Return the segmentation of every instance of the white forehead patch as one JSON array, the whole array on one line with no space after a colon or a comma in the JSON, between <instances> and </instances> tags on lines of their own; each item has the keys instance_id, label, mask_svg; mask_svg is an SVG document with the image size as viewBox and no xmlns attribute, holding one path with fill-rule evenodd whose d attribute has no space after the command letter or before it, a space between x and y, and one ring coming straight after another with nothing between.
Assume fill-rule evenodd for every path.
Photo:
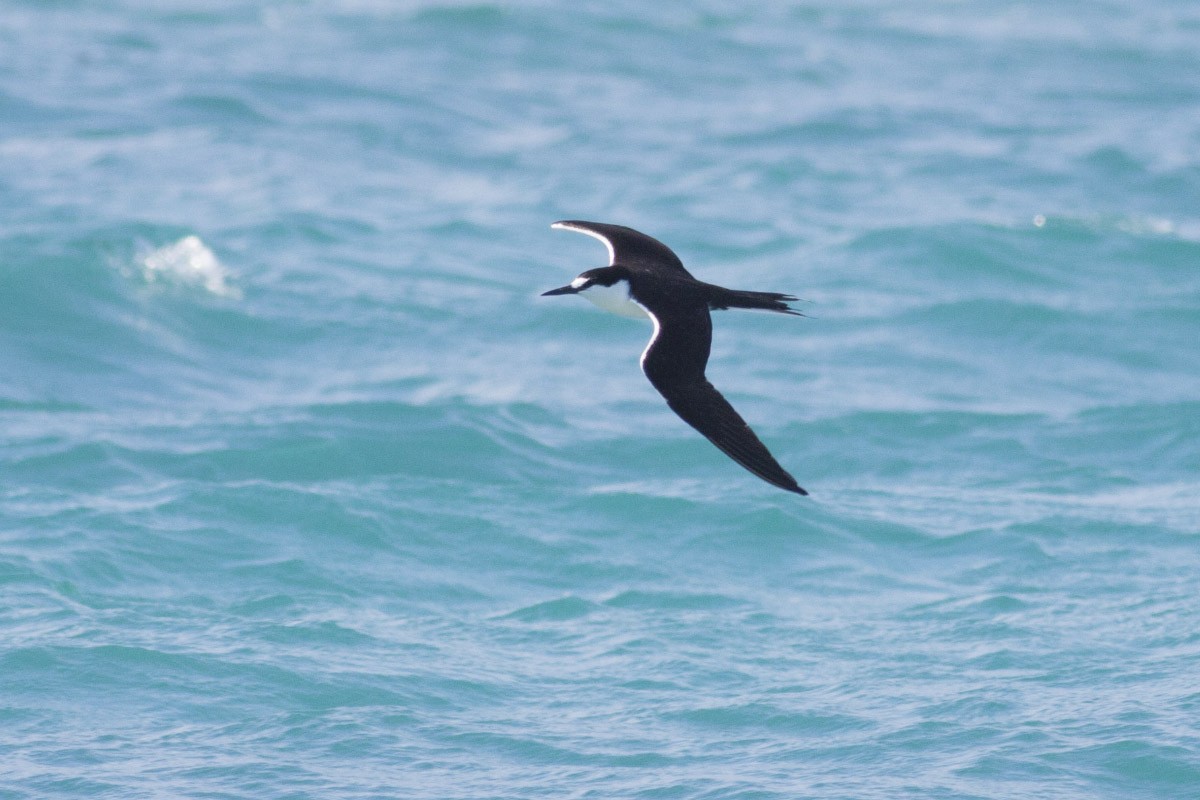
<instances>
[{"instance_id":1,"label":"white forehead patch","mask_svg":"<svg viewBox=\"0 0 1200 800\"><path fill-rule=\"evenodd\" d=\"M580 276L573 279L569 285L573 288L578 289L588 283L588 279Z\"/></svg>"},{"instance_id":2,"label":"white forehead patch","mask_svg":"<svg viewBox=\"0 0 1200 800\"><path fill-rule=\"evenodd\" d=\"M609 255L609 266L615 265L615 254L613 246L608 238L595 231L559 222L551 224L551 228L576 231L592 237L604 243Z\"/></svg>"}]
</instances>

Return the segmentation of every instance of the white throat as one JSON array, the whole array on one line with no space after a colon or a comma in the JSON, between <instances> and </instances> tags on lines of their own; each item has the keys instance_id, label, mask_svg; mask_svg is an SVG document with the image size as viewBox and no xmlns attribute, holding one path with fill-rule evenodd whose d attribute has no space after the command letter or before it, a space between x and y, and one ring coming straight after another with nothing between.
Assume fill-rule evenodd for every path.
<instances>
[{"instance_id":1,"label":"white throat","mask_svg":"<svg viewBox=\"0 0 1200 800\"><path fill-rule=\"evenodd\" d=\"M604 286L596 283L578 293L600 308L619 315L634 318L650 318L646 310L630 297L628 281L620 280L611 286Z\"/></svg>"}]
</instances>

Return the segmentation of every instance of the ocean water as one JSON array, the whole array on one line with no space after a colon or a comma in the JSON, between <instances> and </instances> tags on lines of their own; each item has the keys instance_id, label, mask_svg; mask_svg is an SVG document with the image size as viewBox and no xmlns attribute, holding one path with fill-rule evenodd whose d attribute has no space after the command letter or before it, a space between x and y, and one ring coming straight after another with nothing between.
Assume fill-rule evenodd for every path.
<instances>
[{"instance_id":1,"label":"ocean water","mask_svg":"<svg viewBox=\"0 0 1200 800\"><path fill-rule=\"evenodd\" d=\"M566 2L3 0L0 20L0 798L723 798L1196 798L1200 782L1200 8L1177 0L1103 2ZM812 497L799 498L754 479L672 415L637 368L649 326L542 292L606 261L598 241L547 227L562 217L626 223L665 240L703 281L800 295L806 317L719 312L709 374Z\"/></svg>"}]
</instances>

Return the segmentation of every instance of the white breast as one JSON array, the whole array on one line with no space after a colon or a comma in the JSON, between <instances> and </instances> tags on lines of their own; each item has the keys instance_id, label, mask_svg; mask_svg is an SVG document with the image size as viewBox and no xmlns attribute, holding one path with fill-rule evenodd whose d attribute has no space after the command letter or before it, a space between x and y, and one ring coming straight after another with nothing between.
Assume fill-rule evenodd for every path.
<instances>
[{"instance_id":1,"label":"white breast","mask_svg":"<svg viewBox=\"0 0 1200 800\"><path fill-rule=\"evenodd\" d=\"M580 292L582 296L604 310L620 315L633 318L648 318L649 314L629 296L629 285L627 281L621 280L610 286L595 284Z\"/></svg>"}]
</instances>

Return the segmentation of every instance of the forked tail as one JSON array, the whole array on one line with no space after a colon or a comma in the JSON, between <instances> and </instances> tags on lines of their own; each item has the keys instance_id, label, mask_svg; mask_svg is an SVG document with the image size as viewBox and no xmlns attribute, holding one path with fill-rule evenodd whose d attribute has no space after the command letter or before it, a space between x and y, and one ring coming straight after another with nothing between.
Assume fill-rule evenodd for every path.
<instances>
[{"instance_id":1,"label":"forked tail","mask_svg":"<svg viewBox=\"0 0 1200 800\"><path fill-rule=\"evenodd\" d=\"M791 308L787 303L797 301L796 297L781 293L733 290L714 286L715 291L709 299L709 308L715 310L720 310L732 308L749 309L760 309L795 315L804 316L801 312Z\"/></svg>"}]
</instances>

